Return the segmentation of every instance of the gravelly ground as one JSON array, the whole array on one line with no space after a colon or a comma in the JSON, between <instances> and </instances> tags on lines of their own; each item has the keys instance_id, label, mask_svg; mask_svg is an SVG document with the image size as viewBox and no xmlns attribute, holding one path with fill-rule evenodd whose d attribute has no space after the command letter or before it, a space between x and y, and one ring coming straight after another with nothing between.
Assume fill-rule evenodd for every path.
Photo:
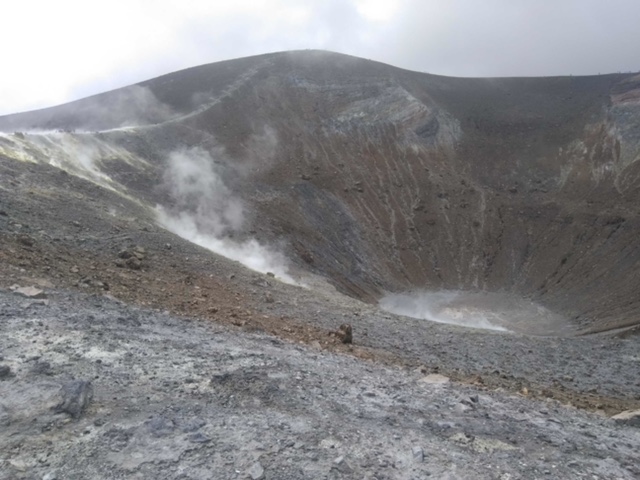
<instances>
[{"instance_id":1,"label":"gravelly ground","mask_svg":"<svg viewBox=\"0 0 640 480\"><path fill-rule=\"evenodd\" d=\"M317 289L300 292L296 297L299 315L318 325L331 328L342 322L351 323L357 343L391 352L399 357L421 363L431 369L439 369L450 374L470 378L479 375L481 381L510 388L555 391L561 399L564 391L567 401L573 401L568 391L581 395L573 400L591 408L615 408L615 402L608 407L608 399L616 398L631 408L640 402L640 336L636 335L621 338L610 335L598 335L562 338L531 336L459 327L389 314L374 307L343 297L340 301L345 309L332 312L325 306L336 303L337 295ZM283 292L273 308L275 314L291 314L292 309L286 299L290 297Z\"/></svg>"},{"instance_id":2,"label":"gravelly ground","mask_svg":"<svg viewBox=\"0 0 640 480\"><path fill-rule=\"evenodd\" d=\"M133 308L105 297L54 291L48 305L41 305L4 291L0 292L0 364L10 367L12 375L0 381L0 478L95 478L263 478L270 479L333 478L635 478L640 474L635 457L640 446L640 431L635 427L618 425L608 418L561 405L555 401L540 401L455 383L433 384L420 371L386 366L291 343L263 334L251 334L202 320L175 317L164 313ZM93 399L77 418L50 409L60 401L60 388L74 379L92 382Z\"/></svg>"}]
</instances>

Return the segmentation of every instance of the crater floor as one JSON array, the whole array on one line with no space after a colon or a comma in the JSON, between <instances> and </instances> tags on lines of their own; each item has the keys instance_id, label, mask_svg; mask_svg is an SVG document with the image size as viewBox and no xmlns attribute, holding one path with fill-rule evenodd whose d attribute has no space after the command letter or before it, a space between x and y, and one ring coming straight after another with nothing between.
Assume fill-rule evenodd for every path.
<instances>
[{"instance_id":1,"label":"crater floor","mask_svg":"<svg viewBox=\"0 0 640 480\"><path fill-rule=\"evenodd\" d=\"M382 309L389 312L429 321L475 328L544 336L563 336L576 334L577 330L568 320L544 307L524 298L520 298L512 294L502 293L455 291L439 291L437 292L416 292L401 294L388 294L381 299L379 304Z\"/></svg>"}]
</instances>

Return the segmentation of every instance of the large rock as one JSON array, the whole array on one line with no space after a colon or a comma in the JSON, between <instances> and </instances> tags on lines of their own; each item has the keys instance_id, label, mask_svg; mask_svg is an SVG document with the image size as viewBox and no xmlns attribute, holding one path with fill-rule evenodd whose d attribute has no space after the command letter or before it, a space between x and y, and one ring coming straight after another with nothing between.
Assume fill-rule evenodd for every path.
<instances>
[{"instance_id":1,"label":"large rock","mask_svg":"<svg viewBox=\"0 0 640 480\"><path fill-rule=\"evenodd\" d=\"M5 365L0 365L0 379L4 379L8 378L12 376L11 368L9 366Z\"/></svg>"},{"instance_id":2,"label":"large rock","mask_svg":"<svg viewBox=\"0 0 640 480\"><path fill-rule=\"evenodd\" d=\"M0 404L0 427L4 427L9 426L11 420L10 415L7 408L4 405Z\"/></svg>"},{"instance_id":3,"label":"large rock","mask_svg":"<svg viewBox=\"0 0 640 480\"><path fill-rule=\"evenodd\" d=\"M612 418L616 423L625 425L629 426L640 427L640 410L628 410L613 416Z\"/></svg>"},{"instance_id":4,"label":"large rock","mask_svg":"<svg viewBox=\"0 0 640 480\"><path fill-rule=\"evenodd\" d=\"M15 293L22 296L27 298L38 299L44 299L47 297L43 290L37 288L33 286L28 287L20 287L15 289L14 292Z\"/></svg>"},{"instance_id":5,"label":"large rock","mask_svg":"<svg viewBox=\"0 0 640 480\"><path fill-rule=\"evenodd\" d=\"M79 418L90 403L93 398L93 387L90 381L78 380L74 380L64 385L63 385L60 391L61 397L61 401L54 407L55 413L67 413L74 418Z\"/></svg>"},{"instance_id":6,"label":"large rock","mask_svg":"<svg viewBox=\"0 0 640 480\"><path fill-rule=\"evenodd\" d=\"M438 374L429 374L420 379L419 382L429 384L444 384L449 382L449 378L445 376Z\"/></svg>"}]
</instances>

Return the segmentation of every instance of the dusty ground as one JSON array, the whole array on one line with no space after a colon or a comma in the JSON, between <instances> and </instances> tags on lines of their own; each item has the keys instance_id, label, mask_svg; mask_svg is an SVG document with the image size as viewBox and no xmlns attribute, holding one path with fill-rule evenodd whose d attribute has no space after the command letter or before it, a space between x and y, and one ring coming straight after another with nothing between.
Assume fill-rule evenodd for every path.
<instances>
[{"instance_id":1,"label":"dusty ground","mask_svg":"<svg viewBox=\"0 0 640 480\"><path fill-rule=\"evenodd\" d=\"M1 291L0 312L2 365L12 369L9 376L0 380L0 479L34 478L174 478L189 479L230 478L312 479L327 478L512 478L636 478L640 472L636 461L640 438L637 427L618 425L607 417L548 401L456 383L439 384L440 378L425 376L424 370L385 365L282 340L262 333L248 333L204 319L177 317L161 312L136 308L102 296L50 291L48 306ZM85 405L62 393L75 380L91 382L92 398ZM65 398L71 407L55 410Z\"/></svg>"}]
</instances>

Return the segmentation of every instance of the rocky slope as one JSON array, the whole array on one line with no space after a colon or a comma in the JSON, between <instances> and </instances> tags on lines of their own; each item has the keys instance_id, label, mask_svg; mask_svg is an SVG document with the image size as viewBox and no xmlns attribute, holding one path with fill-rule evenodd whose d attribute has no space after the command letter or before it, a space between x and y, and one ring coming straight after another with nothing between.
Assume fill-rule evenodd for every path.
<instances>
[{"instance_id":1,"label":"rocky slope","mask_svg":"<svg viewBox=\"0 0 640 480\"><path fill-rule=\"evenodd\" d=\"M370 61L324 52L292 52L223 62L178 72L130 87L49 109L0 118L0 129L7 131L62 130L48 133L3 136L0 147L4 156L53 164L130 195L145 205L176 206L166 187L167 161L174 152L198 148L212 158L226 185L244 204L251 217L237 235L250 229L266 242L275 242L300 266L331 279L344 292L366 301L376 301L386 291L457 289L506 292L532 300L567 319L574 331L593 331L635 325L638 317L637 172L640 155L639 77L628 74L577 77L518 79L455 79L404 71Z\"/></svg>"},{"instance_id":2,"label":"rocky slope","mask_svg":"<svg viewBox=\"0 0 640 480\"><path fill-rule=\"evenodd\" d=\"M640 473L636 460L640 439L638 428L550 401L540 401L448 382L440 375L427 375L425 370L385 366L290 343L259 333L244 333L200 319L178 318L165 313L135 308L101 296L50 292L48 306L4 292L0 294L1 364L11 372L0 380L0 479L73 478L112 479L139 478L180 479L318 479L359 478L382 479L431 478L453 479L464 478L510 479L529 478L636 478Z\"/></svg>"}]
</instances>

